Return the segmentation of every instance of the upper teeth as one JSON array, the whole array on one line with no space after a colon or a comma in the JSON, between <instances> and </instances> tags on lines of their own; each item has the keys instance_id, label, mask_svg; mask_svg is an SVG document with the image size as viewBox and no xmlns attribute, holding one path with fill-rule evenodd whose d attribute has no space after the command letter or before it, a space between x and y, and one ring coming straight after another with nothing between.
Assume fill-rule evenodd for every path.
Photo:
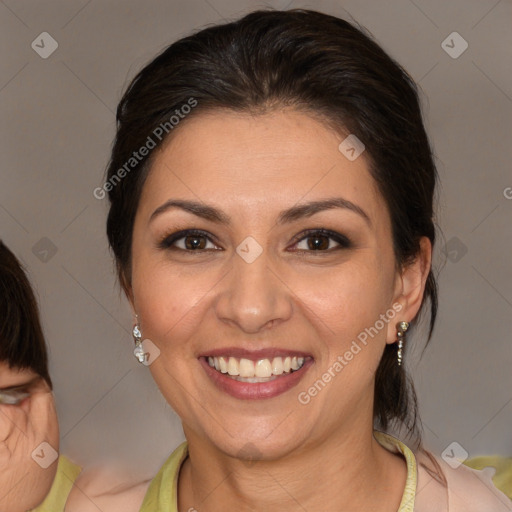
<instances>
[{"instance_id":1,"label":"upper teeth","mask_svg":"<svg viewBox=\"0 0 512 512\"><path fill-rule=\"evenodd\" d=\"M286 372L294 371L299 369L304 365L305 357L292 357L288 356L284 358L275 356L272 360L268 359L262 359L255 361L244 358L239 359L234 357L208 357L208 362L210 366L223 373L226 373L232 376L237 376L250 378L253 377L260 377L262 378L280 375Z\"/></svg>"}]
</instances>

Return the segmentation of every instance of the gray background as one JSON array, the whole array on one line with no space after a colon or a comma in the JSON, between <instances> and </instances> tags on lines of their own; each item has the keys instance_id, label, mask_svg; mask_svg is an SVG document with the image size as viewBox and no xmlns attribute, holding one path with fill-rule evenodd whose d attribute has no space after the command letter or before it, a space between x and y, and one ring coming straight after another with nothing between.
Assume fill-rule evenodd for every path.
<instances>
[{"instance_id":1,"label":"gray background","mask_svg":"<svg viewBox=\"0 0 512 512\"><path fill-rule=\"evenodd\" d=\"M237 17L247 11L268 4L277 8L310 7L360 22L411 74L424 92L426 123L434 145L441 177L438 222L443 234L436 251L436 265L440 272L440 316L431 345L419 361L422 336L415 335L416 349L407 355L416 380L427 446L439 454L455 440L472 456L484 453L512 454L512 352L510 345L512 303L511 234L512 191L511 160L512 63L511 0L418 1L392 0L322 2L276 1L267 4L229 0L152 1L71 1L1 0L0 5L0 44L3 68L0 80L1 139L0 236L29 267L40 299L60 418L63 451L83 465L104 458L137 461L139 470L151 475L182 438L181 424L157 390L147 368L138 364L132 354L131 314L117 287L104 232L107 203L93 198L93 188L100 186L114 132L114 111L124 86L140 67L170 42L203 25ZM440 45L455 30L470 44L467 50L455 60ZM58 50L44 60L30 46L46 30L58 43Z\"/></svg>"}]
</instances>

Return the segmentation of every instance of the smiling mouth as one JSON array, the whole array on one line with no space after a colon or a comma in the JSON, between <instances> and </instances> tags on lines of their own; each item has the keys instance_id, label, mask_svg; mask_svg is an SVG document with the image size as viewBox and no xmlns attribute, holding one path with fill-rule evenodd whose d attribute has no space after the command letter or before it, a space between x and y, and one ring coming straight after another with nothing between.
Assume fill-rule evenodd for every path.
<instances>
[{"instance_id":1,"label":"smiling mouth","mask_svg":"<svg viewBox=\"0 0 512 512\"><path fill-rule=\"evenodd\" d=\"M240 382L255 383L267 382L282 377L289 375L301 369L310 357L299 357L293 356L279 357L275 357L271 359L259 359L254 361L246 358L239 358L231 356L226 356L214 357L210 356L205 358L211 368L224 375Z\"/></svg>"}]
</instances>

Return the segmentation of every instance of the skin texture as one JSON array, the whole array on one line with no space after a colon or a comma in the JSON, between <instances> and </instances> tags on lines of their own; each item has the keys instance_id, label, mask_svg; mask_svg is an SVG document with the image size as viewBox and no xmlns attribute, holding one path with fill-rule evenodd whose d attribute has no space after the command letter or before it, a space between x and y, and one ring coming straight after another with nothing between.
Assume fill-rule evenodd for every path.
<instances>
[{"instance_id":1,"label":"skin texture","mask_svg":"<svg viewBox=\"0 0 512 512\"><path fill-rule=\"evenodd\" d=\"M364 154L351 163L337 148L343 138L314 117L288 109L257 116L216 111L185 120L156 154L141 196L133 230L131 280L125 279L124 286L145 338L151 340L161 352L149 368L164 397L181 417L190 452L180 472L178 491L179 511L213 512L236 509L242 511L312 510L397 511L406 481L406 461L382 448L373 437L372 413L374 376L385 345L396 341L396 321L411 321L419 311L432 251L428 239L423 239L417 260L405 269L397 270L393 251L390 220L386 205L369 173ZM215 349L234 346L252 350L271 347L308 352L315 360L298 385L277 397L245 401L231 396L214 386L199 361L199 355ZM347 350L360 333L373 324L394 305L401 310L306 406L298 401L298 392L305 391ZM368 219L348 208L330 209L283 224L276 223L280 212L300 203L341 197L362 208ZM231 218L229 225L222 225L174 207L152 218L153 212L171 199L193 200L213 206ZM202 251L185 251L185 238L174 241L175 250L160 245L170 235L185 228L205 231L207 238L200 238ZM313 251L303 230L326 228L347 237L351 245L341 247L335 239L320 236L321 250ZM249 264L235 250L248 235L255 239L264 252ZM121 494L109 501L109 510L138 510L139 501L129 509L121 508Z\"/></svg>"},{"instance_id":2,"label":"skin texture","mask_svg":"<svg viewBox=\"0 0 512 512\"><path fill-rule=\"evenodd\" d=\"M46 442L58 452L59 446L59 432L54 397L47 383L31 370L10 369L4 362L0 362L0 389L24 384L37 379L31 389L31 395L18 405L10 405L0 404L0 511L23 512L36 506L43 501L51 487L57 467L57 460L45 469L36 463L31 455L41 443ZM46 452L39 450L37 453L42 455Z\"/></svg>"}]
</instances>

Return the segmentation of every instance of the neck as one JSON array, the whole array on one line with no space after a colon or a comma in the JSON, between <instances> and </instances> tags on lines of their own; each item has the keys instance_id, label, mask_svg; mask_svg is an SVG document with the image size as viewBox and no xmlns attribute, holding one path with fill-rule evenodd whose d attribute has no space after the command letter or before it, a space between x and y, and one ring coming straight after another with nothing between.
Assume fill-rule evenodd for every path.
<instances>
[{"instance_id":1,"label":"neck","mask_svg":"<svg viewBox=\"0 0 512 512\"><path fill-rule=\"evenodd\" d=\"M228 456L201 438L185 432L189 443L189 456L182 467L179 478L178 495L179 511L219 512L235 508L240 511L264 510L270 512L294 509L299 510L322 510L394 512L398 509L405 484L407 472L405 462L400 456L390 453L374 439L372 427L347 430L341 428L318 443L309 443L307 447L295 450L277 460L248 462Z\"/></svg>"}]
</instances>

